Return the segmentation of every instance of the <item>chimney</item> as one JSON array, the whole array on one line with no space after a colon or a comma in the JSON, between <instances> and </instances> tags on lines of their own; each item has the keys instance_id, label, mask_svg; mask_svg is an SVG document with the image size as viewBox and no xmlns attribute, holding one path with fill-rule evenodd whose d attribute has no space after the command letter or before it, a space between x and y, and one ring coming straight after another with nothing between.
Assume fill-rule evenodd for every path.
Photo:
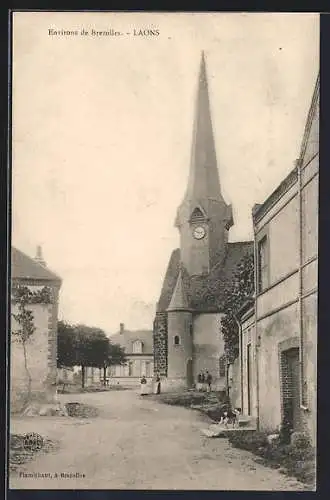
<instances>
[{"instance_id":1,"label":"chimney","mask_svg":"<svg viewBox=\"0 0 330 500\"><path fill-rule=\"evenodd\" d=\"M125 327L124 329L124 323L120 323L120 334L123 334L124 332Z\"/></svg>"},{"instance_id":2,"label":"chimney","mask_svg":"<svg viewBox=\"0 0 330 500\"><path fill-rule=\"evenodd\" d=\"M34 260L39 264L45 267L46 267L46 263L43 257L42 252L42 247L39 245L38 244L36 251L36 256Z\"/></svg>"}]
</instances>

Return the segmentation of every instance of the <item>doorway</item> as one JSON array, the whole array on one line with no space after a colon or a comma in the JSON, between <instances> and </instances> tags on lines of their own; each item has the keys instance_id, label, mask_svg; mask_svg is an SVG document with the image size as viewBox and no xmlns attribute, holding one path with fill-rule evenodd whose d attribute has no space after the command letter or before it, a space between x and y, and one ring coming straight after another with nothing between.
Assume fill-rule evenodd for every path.
<instances>
[{"instance_id":1,"label":"doorway","mask_svg":"<svg viewBox=\"0 0 330 500\"><path fill-rule=\"evenodd\" d=\"M248 415L251 415L252 409L252 350L250 342L247 346L247 403Z\"/></svg>"},{"instance_id":2,"label":"doorway","mask_svg":"<svg viewBox=\"0 0 330 500\"><path fill-rule=\"evenodd\" d=\"M282 373L282 388L283 400L284 416L292 429L294 431L298 430L301 424L300 419L301 412L300 409L300 371L299 352L299 348L291 348L283 353L284 357L284 362L282 366L282 371L284 368L284 373Z\"/></svg>"},{"instance_id":3,"label":"doorway","mask_svg":"<svg viewBox=\"0 0 330 500\"><path fill-rule=\"evenodd\" d=\"M188 389L192 387L194 382L193 371L193 364L192 359L188 359L186 367L186 375Z\"/></svg>"}]
</instances>

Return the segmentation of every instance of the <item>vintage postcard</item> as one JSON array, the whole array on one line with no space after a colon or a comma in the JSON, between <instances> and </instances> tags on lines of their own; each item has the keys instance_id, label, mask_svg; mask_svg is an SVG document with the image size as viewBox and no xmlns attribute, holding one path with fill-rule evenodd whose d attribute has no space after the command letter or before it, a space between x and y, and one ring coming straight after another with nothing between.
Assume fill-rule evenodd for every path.
<instances>
[{"instance_id":1,"label":"vintage postcard","mask_svg":"<svg viewBox=\"0 0 330 500\"><path fill-rule=\"evenodd\" d=\"M96 490L249 490L294 491L315 490L317 360L319 112L319 14L274 13L16 12L12 16L12 232L9 345L10 386L9 489Z\"/></svg>"}]
</instances>

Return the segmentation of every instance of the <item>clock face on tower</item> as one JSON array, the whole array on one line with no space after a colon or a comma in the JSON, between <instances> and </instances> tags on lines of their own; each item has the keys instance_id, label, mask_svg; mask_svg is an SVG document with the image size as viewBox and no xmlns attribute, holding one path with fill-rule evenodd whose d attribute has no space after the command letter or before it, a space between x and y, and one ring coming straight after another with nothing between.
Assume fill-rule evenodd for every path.
<instances>
[{"instance_id":1,"label":"clock face on tower","mask_svg":"<svg viewBox=\"0 0 330 500\"><path fill-rule=\"evenodd\" d=\"M204 237L206 233L205 228L202 226L196 226L193 231L193 235L195 239L199 240L203 238L205 238Z\"/></svg>"}]
</instances>

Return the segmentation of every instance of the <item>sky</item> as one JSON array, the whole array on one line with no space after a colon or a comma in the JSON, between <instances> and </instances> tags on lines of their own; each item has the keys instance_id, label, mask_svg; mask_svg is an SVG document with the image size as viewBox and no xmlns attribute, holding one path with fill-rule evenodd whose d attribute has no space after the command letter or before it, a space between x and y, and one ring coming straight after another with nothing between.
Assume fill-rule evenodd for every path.
<instances>
[{"instance_id":1,"label":"sky","mask_svg":"<svg viewBox=\"0 0 330 500\"><path fill-rule=\"evenodd\" d=\"M117 332L122 321L128 329L151 329L155 308L171 251L179 245L179 234L174 225L176 210L183 197L188 177L194 109L201 52L205 51L212 117L221 186L225 201L232 204L235 225L230 231L230 241L241 241L252 238L251 210L253 205L263 201L292 169L298 156L306 119L319 67L319 18L318 14L164 13L107 13L15 12L13 25L12 162L12 244L30 256L35 256L37 245L41 245L46 262L63 280L60 295L59 318L102 328L109 334ZM115 30L124 34L118 36L91 35L92 29L99 31ZM78 35L50 35L49 30L77 30ZM140 29L158 30L160 35L138 36ZM89 35L80 35L83 28Z\"/></svg>"}]
</instances>

